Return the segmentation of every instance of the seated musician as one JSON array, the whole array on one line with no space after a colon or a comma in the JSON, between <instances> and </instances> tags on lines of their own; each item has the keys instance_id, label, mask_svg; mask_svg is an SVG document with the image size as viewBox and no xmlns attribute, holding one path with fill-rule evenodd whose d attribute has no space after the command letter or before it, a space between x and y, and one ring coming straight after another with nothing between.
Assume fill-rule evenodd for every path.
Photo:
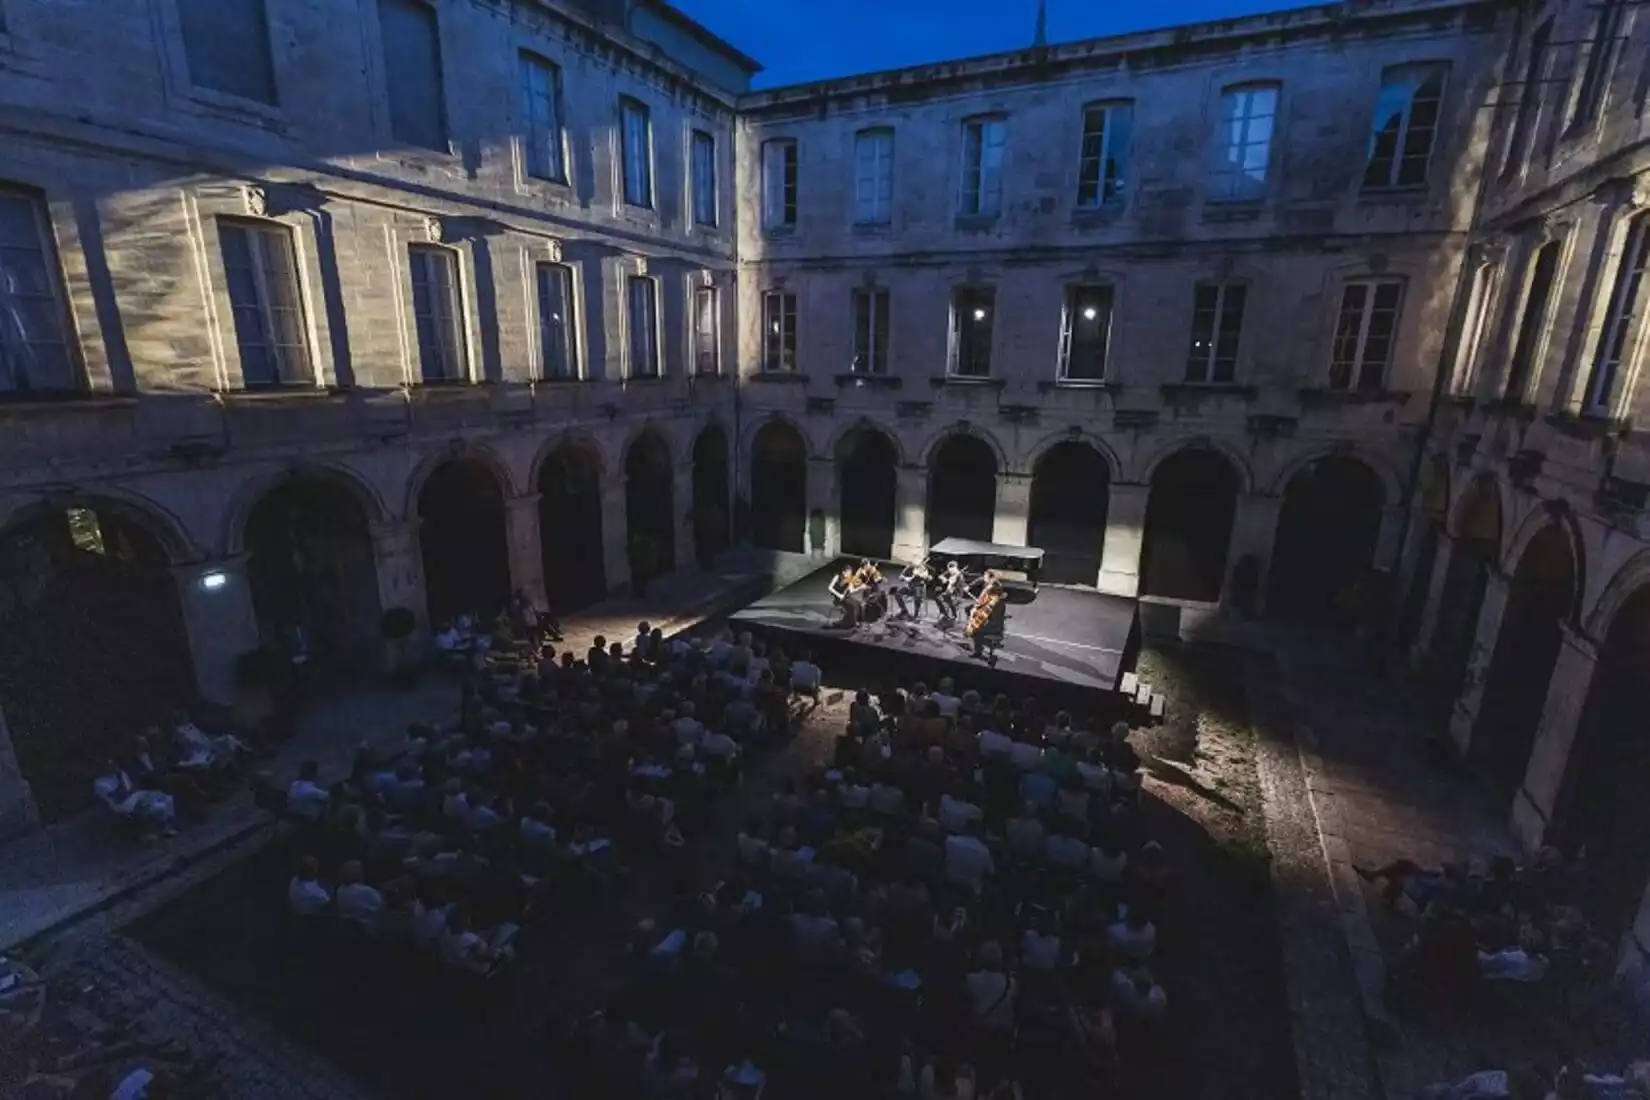
<instances>
[{"instance_id":1,"label":"seated musician","mask_svg":"<svg viewBox=\"0 0 1650 1100\"><path fill-rule=\"evenodd\" d=\"M985 648L988 643L1002 641L1006 604L1005 591L1000 578L995 571L987 571L982 579L980 592L975 601L967 631L973 643L973 656L985 656Z\"/></svg>"},{"instance_id":2,"label":"seated musician","mask_svg":"<svg viewBox=\"0 0 1650 1100\"><path fill-rule=\"evenodd\" d=\"M899 618L921 620L927 585L933 579L928 564L928 559L925 557L918 562L904 569L899 579L899 583L892 591L899 608Z\"/></svg>"},{"instance_id":3,"label":"seated musician","mask_svg":"<svg viewBox=\"0 0 1650 1100\"><path fill-rule=\"evenodd\" d=\"M844 567L838 576L832 580L829 590L833 598L842 609L842 615L835 625L848 628L856 627L860 621L863 598L863 586L860 582L858 572L850 567Z\"/></svg>"},{"instance_id":4,"label":"seated musician","mask_svg":"<svg viewBox=\"0 0 1650 1100\"><path fill-rule=\"evenodd\" d=\"M940 609L940 618L943 623L956 620L959 600L966 594L966 576L957 559L949 561L944 571L940 574L935 597Z\"/></svg>"}]
</instances>

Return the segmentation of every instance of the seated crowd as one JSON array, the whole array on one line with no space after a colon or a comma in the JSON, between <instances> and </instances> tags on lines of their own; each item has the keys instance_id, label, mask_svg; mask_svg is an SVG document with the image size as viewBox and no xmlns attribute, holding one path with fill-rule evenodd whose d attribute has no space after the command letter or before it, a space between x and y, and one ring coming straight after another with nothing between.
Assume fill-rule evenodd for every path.
<instances>
[{"instance_id":1,"label":"seated crowd","mask_svg":"<svg viewBox=\"0 0 1650 1100\"><path fill-rule=\"evenodd\" d=\"M179 814L197 815L232 791L250 751L247 745L231 734L208 735L184 710L175 713L169 742L154 725L132 740L129 752L118 758L106 759L92 785L95 798L105 809L146 839L174 833Z\"/></svg>"},{"instance_id":2,"label":"seated crowd","mask_svg":"<svg viewBox=\"0 0 1650 1100\"><path fill-rule=\"evenodd\" d=\"M1089 727L1039 710L1034 700L984 699L943 679L932 694L921 684L856 697L832 759L799 783L789 779L737 837L737 871L703 894L683 884L668 918L635 929L632 974L621 996L567 1030L565 1051L574 1095L699 1098L896 1096L1023 1099L1107 1096L1113 1078L1157 1048L1168 1005L1154 968L1168 870L1162 848L1143 834L1139 765L1125 725Z\"/></svg>"}]
</instances>

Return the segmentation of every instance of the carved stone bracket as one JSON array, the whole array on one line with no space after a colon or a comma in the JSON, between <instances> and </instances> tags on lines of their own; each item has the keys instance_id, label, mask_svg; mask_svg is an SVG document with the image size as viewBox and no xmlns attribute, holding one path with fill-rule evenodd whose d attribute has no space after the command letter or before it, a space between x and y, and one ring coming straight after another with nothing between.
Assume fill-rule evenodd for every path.
<instances>
[{"instance_id":1,"label":"carved stone bracket","mask_svg":"<svg viewBox=\"0 0 1650 1100\"><path fill-rule=\"evenodd\" d=\"M442 243L446 235L441 218L431 216L425 219L424 227L427 240L431 243Z\"/></svg>"},{"instance_id":2,"label":"carved stone bracket","mask_svg":"<svg viewBox=\"0 0 1650 1100\"><path fill-rule=\"evenodd\" d=\"M242 188L242 196L246 215L257 217L264 217L269 216L270 208L268 193L264 187L257 185L249 185Z\"/></svg>"}]
</instances>

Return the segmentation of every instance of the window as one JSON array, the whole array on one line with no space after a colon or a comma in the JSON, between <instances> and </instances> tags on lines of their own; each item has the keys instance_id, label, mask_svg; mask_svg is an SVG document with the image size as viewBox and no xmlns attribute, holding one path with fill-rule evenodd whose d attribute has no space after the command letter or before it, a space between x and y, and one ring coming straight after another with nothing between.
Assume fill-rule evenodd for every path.
<instances>
[{"instance_id":1,"label":"window","mask_svg":"<svg viewBox=\"0 0 1650 1100\"><path fill-rule=\"evenodd\" d=\"M633 378L661 378L658 328L657 285L654 279L643 276L631 276L628 281L627 296L628 300L629 376Z\"/></svg>"},{"instance_id":2,"label":"window","mask_svg":"<svg viewBox=\"0 0 1650 1100\"><path fill-rule=\"evenodd\" d=\"M178 14L190 83L197 87L270 105L277 104L269 31L264 0L178 0Z\"/></svg>"},{"instance_id":3,"label":"window","mask_svg":"<svg viewBox=\"0 0 1650 1100\"><path fill-rule=\"evenodd\" d=\"M713 287L698 287L694 293L693 333L695 374L712 377L720 373L720 306L718 290Z\"/></svg>"},{"instance_id":4,"label":"window","mask_svg":"<svg viewBox=\"0 0 1650 1100\"><path fill-rule=\"evenodd\" d=\"M219 224L220 242L240 357L243 382L247 387L310 383L313 375L301 301L291 230L280 224L223 220Z\"/></svg>"},{"instance_id":5,"label":"window","mask_svg":"<svg viewBox=\"0 0 1650 1100\"><path fill-rule=\"evenodd\" d=\"M1006 139L1006 120L1000 117L969 119L963 123L963 159L961 215L971 217L994 217L1000 213L1002 194L1002 173Z\"/></svg>"},{"instance_id":6,"label":"window","mask_svg":"<svg viewBox=\"0 0 1650 1100\"><path fill-rule=\"evenodd\" d=\"M1242 282L1200 282L1195 289L1191 339L1186 371L1186 381L1196 383L1228 383L1235 378L1247 289Z\"/></svg>"},{"instance_id":7,"label":"window","mask_svg":"<svg viewBox=\"0 0 1650 1100\"><path fill-rule=\"evenodd\" d=\"M1618 384L1624 365L1631 364L1631 341L1642 314L1646 267L1650 257L1650 215L1639 215L1630 222L1594 358L1585 396L1585 412L1607 415L1614 406Z\"/></svg>"},{"instance_id":8,"label":"window","mask_svg":"<svg viewBox=\"0 0 1650 1100\"><path fill-rule=\"evenodd\" d=\"M1518 102L1510 133L1502 172L1503 176L1510 176L1521 170L1524 165L1540 105L1542 82L1545 75L1547 50L1553 22L1549 19L1532 32L1527 48L1527 53Z\"/></svg>"},{"instance_id":9,"label":"window","mask_svg":"<svg viewBox=\"0 0 1650 1100\"><path fill-rule=\"evenodd\" d=\"M1364 188L1417 187L1426 184L1429 158L1436 132L1447 66L1430 64L1398 67L1386 70L1376 105L1370 140L1369 157L1363 182Z\"/></svg>"},{"instance_id":10,"label":"window","mask_svg":"<svg viewBox=\"0 0 1650 1100\"><path fill-rule=\"evenodd\" d=\"M992 334L994 307L994 289L987 287L966 287L956 289L953 294L950 361L951 374L962 377L983 378L990 376Z\"/></svg>"},{"instance_id":11,"label":"window","mask_svg":"<svg viewBox=\"0 0 1650 1100\"><path fill-rule=\"evenodd\" d=\"M435 9L420 0L377 0L392 137L397 141L447 152L447 123L444 103L438 17Z\"/></svg>"},{"instance_id":12,"label":"window","mask_svg":"<svg viewBox=\"0 0 1650 1100\"><path fill-rule=\"evenodd\" d=\"M1267 191L1271 144L1277 112L1278 86L1272 83L1228 88L1222 94L1214 146L1214 157L1208 197L1216 201L1242 201L1263 198Z\"/></svg>"},{"instance_id":13,"label":"window","mask_svg":"<svg viewBox=\"0 0 1650 1100\"><path fill-rule=\"evenodd\" d=\"M1557 241L1550 241L1542 246L1535 255L1518 331L1509 365L1503 397L1508 402L1522 403L1525 399L1531 375L1544 333L1550 299L1562 245Z\"/></svg>"},{"instance_id":14,"label":"window","mask_svg":"<svg viewBox=\"0 0 1650 1100\"><path fill-rule=\"evenodd\" d=\"M1079 209L1091 210L1123 202L1126 192L1129 147L1132 128L1132 103L1092 104L1084 108L1078 179L1077 205Z\"/></svg>"},{"instance_id":15,"label":"window","mask_svg":"<svg viewBox=\"0 0 1650 1100\"><path fill-rule=\"evenodd\" d=\"M766 292L763 297L762 321L763 327L763 356L761 369L765 372L787 372L796 370L797 323L795 294L776 290Z\"/></svg>"},{"instance_id":16,"label":"window","mask_svg":"<svg viewBox=\"0 0 1650 1100\"><path fill-rule=\"evenodd\" d=\"M409 249L414 314L421 378L426 383L461 381L466 377L464 340L461 323L462 307L455 255L449 250L438 246L412 245Z\"/></svg>"},{"instance_id":17,"label":"window","mask_svg":"<svg viewBox=\"0 0 1650 1100\"><path fill-rule=\"evenodd\" d=\"M553 64L531 53L521 52L520 57L521 92L523 99L523 121L526 129L523 148L526 173L530 176L558 182L566 182L560 70Z\"/></svg>"},{"instance_id":18,"label":"window","mask_svg":"<svg viewBox=\"0 0 1650 1100\"><path fill-rule=\"evenodd\" d=\"M1396 280L1363 280L1348 283L1344 288L1333 345L1329 384L1333 390L1381 390L1392 353L1402 295L1402 283Z\"/></svg>"},{"instance_id":19,"label":"window","mask_svg":"<svg viewBox=\"0 0 1650 1100\"><path fill-rule=\"evenodd\" d=\"M1059 375L1062 379L1098 381L1105 378L1113 300L1113 288L1104 284L1073 285L1066 289L1061 338Z\"/></svg>"},{"instance_id":20,"label":"window","mask_svg":"<svg viewBox=\"0 0 1650 1100\"><path fill-rule=\"evenodd\" d=\"M0 186L0 392L19 394L79 389L80 380L68 329L68 315L46 205L39 192Z\"/></svg>"},{"instance_id":21,"label":"window","mask_svg":"<svg viewBox=\"0 0 1650 1100\"><path fill-rule=\"evenodd\" d=\"M854 373L881 374L886 373L889 326L889 292L886 288L866 287L853 290L854 332L854 356L851 368Z\"/></svg>"},{"instance_id":22,"label":"window","mask_svg":"<svg viewBox=\"0 0 1650 1100\"><path fill-rule=\"evenodd\" d=\"M1576 95L1570 126L1572 133L1588 129L1596 122L1607 93L1625 6L1624 0L1600 0L1581 80Z\"/></svg>"},{"instance_id":23,"label":"window","mask_svg":"<svg viewBox=\"0 0 1650 1100\"><path fill-rule=\"evenodd\" d=\"M762 209L763 227L769 230L793 228L797 219L798 154L796 142L790 139L773 139L762 145Z\"/></svg>"},{"instance_id":24,"label":"window","mask_svg":"<svg viewBox=\"0 0 1650 1100\"><path fill-rule=\"evenodd\" d=\"M1489 317L1489 305L1497 273L1496 265L1487 263L1479 266L1476 270L1462 326L1451 390L1455 394L1466 394L1472 390L1477 358Z\"/></svg>"},{"instance_id":25,"label":"window","mask_svg":"<svg viewBox=\"0 0 1650 1100\"><path fill-rule=\"evenodd\" d=\"M647 106L626 96L620 100L623 186L624 201L630 205L650 208L653 204L652 154L650 112Z\"/></svg>"},{"instance_id":26,"label":"window","mask_svg":"<svg viewBox=\"0 0 1650 1100\"><path fill-rule=\"evenodd\" d=\"M880 128L858 132L855 139L855 223L862 225L887 225L891 219L892 178L894 135L892 129Z\"/></svg>"},{"instance_id":27,"label":"window","mask_svg":"<svg viewBox=\"0 0 1650 1100\"><path fill-rule=\"evenodd\" d=\"M694 130L691 139L691 172L693 220L697 226L716 227L718 218L716 174L716 148L713 136L706 131Z\"/></svg>"},{"instance_id":28,"label":"window","mask_svg":"<svg viewBox=\"0 0 1650 1100\"><path fill-rule=\"evenodd\" d=\"M569 267L551 262L538 262L536 266L536 284L543 378L547 380L569 380L577 377L577 346L572 275Z\"/></svg>"}]
</instances>

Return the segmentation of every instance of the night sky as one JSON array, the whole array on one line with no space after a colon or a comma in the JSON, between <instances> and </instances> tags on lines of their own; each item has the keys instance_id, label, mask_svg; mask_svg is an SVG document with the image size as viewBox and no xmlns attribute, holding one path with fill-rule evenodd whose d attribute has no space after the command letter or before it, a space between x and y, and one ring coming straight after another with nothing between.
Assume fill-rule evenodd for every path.
<instances>
[{"instance_id":1,"label":"night sky","mask_svg":"<svg viewBox=\"0 0 1650 1100\"><path fill-rule=\"evenodd\" d=\"M1036 0L673 0L678 7L766 66L757 78L757 87L767 87L1021 48L1031 43L1035 26ZM1250 14L1300 5L1300 0L1165 0L1160 4L1125 3L1121 0L1048 0L1048 33L1051 43Z\"/></svg>"}]
</instances>

